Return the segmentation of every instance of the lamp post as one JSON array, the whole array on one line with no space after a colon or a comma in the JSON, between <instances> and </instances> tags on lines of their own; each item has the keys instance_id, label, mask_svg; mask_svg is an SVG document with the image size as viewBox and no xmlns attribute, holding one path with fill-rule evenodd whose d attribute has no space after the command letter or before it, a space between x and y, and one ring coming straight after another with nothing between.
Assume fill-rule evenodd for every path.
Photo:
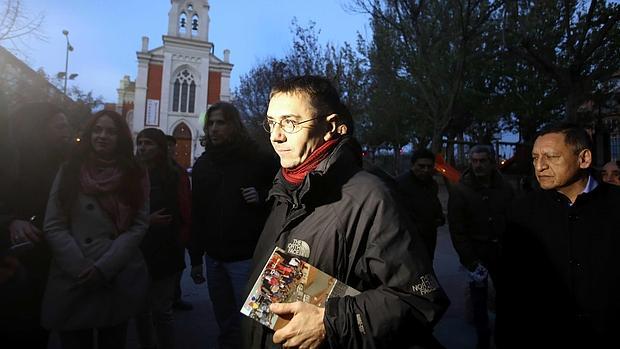
<instances>
[{"instance_id":1,"label":"lamp post","mask_svg":"<svg viewBox=\"0 0 620 349\"><path fill-rule=\"evenodd\" d=\"M63 30L62 32L64 36L65 34L67 46L66 47L66 58L64 76L64 86L63 91L65 95L67 94L67 90L68 70L68 65L69 51L73 51L73 47L70 43L68 38L68 34L69 34L68 30ZM74 79L77 74L76 74L72 74Z\"/></svg>"}]
</instances>

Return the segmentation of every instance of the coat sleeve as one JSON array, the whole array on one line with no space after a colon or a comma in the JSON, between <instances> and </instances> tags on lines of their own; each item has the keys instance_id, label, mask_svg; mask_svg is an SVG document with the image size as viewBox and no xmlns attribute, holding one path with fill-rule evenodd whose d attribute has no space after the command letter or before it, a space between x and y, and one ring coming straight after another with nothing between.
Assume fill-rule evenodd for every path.
<instances>
[{"instance_id":1,"label":"coat sleeve","mask_svg":"<svg viewBox=\"0 0 620 349\"><path fill-rule=\"evenodd\" d=\"M178 196L179 200L179 208L181 219L180 231L179 231L181 240L184 245L188 244L190 240L191 230L191 206L191 188L189 178L186 173L181 173L179 180Z\"/></svg>"},{"instance_id":2,"label":"coat sleeve","mask_svg":"<svg viewBox=\"0 0 620 349\"><path fill-rule=\"evenodd\" d=\"M478 258L473 248L470 234L467 230L468 211L467 203L461 190L457 185L450 189L448 205L448 219L450 232L453 245L459 256L461 264L471 271L475 270L475 265L478 260Z\"/></svg>"},{"instance_id":3,"label":"coat sleeve","mask_svg":"<svg viewBox=\"0 0 620 349\"><path fill-rule=\"evenodd\" d=\"M146 194L143 206L136 214L131 226L124 232L118 235L108 250L95 262L95 266L103 273L105 277L109 280L119 273L135 255L139 250L140 245L149 227L149 220L150 204L148 195L150 186L147 175L145 176L142 185Z\"/></svg>"},{"instance_id":4,"label":"coat sleeve","mask_svg":"<svg viewBox=\"0 0 620 349\"><path fill-rule=\"evenodd\" d=\"M365 214L367 218L363 224L358 223L359 228L354 230L355 237L352 244L359 246L350 250L364 253L361 258L353 258L353 278L360 280L357 287L362 293L352 297L332 298L327 302L324 321L327 333L326 337L330 347L347 348L409 348L418 345L424 346L435 341L431 330L448 306L449 301L437 281L428 256L424 246L413 240L418 236L409 232L408 221L402 217L391 198L386 197L378 201L375 208ZM369 241L365 247L363 240Z\"/></svg>"},{"instance_id":5,"label":"coat sleeve","mask_svg":"<svg viewBox=\"0 0 620 349\"><path fill-rule=\"evenodd\" d=\"M205 203L207 192L205 187L203 178L201 177L202 171L201 160L199 159L196 163L193 169L192 174L191 205L191 231L188 251L189 253L192 266L201 265L203 264L203 258L205 251L204 240L203 233L204 225L203 223L204 215L200 213L205 209L206 205Z\"/></svg>"},{"instance_id":6,"label":"coat sleeve","mask_svg":"<svg viewBox=\"0 0 620 349\"><path fill-rule=\"evenodd\" d=\"M61 168L56 177L50 191L44 222L44 235L52 251L53 257L59 268L71 276L76 277L93 263L85 257L72 235L70 234L67 214L61 206L59 198L59 192L60 180L65 171Z\"/></svg>"},{"instance_id":7,"label":"coat sleeve","mask_svg":"<svg viewBox=\"0 0 620 349\"><path fill-rule=\"evenodd\" d=\"M445 224L445 217L443 212L443 208L439 199L438 194L438 186L435 184L433 187L433 202L432 204L434 208L433 208L435 215L436 221L436 225L437 227L441 226Z\"/></svg>"}]
</instances>

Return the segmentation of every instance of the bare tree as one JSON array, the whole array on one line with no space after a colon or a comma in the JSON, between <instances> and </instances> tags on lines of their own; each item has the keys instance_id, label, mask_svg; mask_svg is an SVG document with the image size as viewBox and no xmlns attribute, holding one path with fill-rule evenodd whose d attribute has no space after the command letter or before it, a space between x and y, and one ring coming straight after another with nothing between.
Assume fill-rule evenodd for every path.
<instances>
[{"instance_id":1,"label":"bare tree","mask_svg":"<svg viewBox=\"0 0 620 349\"><path fill-rule=\"evenodd\" d=\"M257 140L264 138L262 123L266 115L271 87L277 82L293 76L310 74L324 76L331 80L338 89L344 102L350 109L357 120L361 120L366 112L366 96L368 63L363 51L366 45L362 38L358 38L358 43L356 48L345 42L342 47L337 47L329 43L321 46L318 37L320 31L316 30L313 21L306 27L300 26L294 18L292 25L293 40L291 49L284 58L270 58L260 62L247 73L241 76L239 85L234 92L233 102L239 109L243 115L250 132L254 134Z\"/></svg>"},{"instance_id":2,"label":"bare tree","mask_svg":"<svg viewBox=\"0 0 620 349\"><path fill-rule=\"evenodd\" d=\"M577 121L579 107L592 96L598 86L608 83L609 79L620 70L620 5L611 1L583 0L562 1L550 0L531 1L519 0L508 2L505 11L507 43L511 53L520 58L541 74L552 80L564 101L565 118L572 121Z\"/></svg>"},{"instance_id":3,"label":"bare tree","mask_svg":"<svg viewBox=\"0 0 620 349\"><path fill-rule=\"evenodd\" d=\"M20 52L20 48L26 44L22 39L33 37L42 40L46 39L41 31L41 27L45 16L41 13L37 14L29 14L23 5L21 0L0 0L0 44L6 47L10 47L15 51Z\"/></svg>"},{"instance_id":4,"label":"bare tree","mask_svg":"<svg viewBox=\"0 0 620 349\"><path fill-rule=\"evenodd\" d=\"M375 34L379 28L393 38L394 50L399 57L400 66L395 69L398 79L404 81L403 85L410 97L409 103L402 105L403 111L409 114L418 129L418 138L427 138L423 133L430 132L433 150L438 151L441 146L443 136L453 126L455 119L462 115L464 91L468 86L468 79L474 67L484 67L484 62L489 59L488 45L483 44L494 34L494 18L504 1L468 0L429 1L391 0L353 0L352 5L356 10L365 12L372 16Z\"/></svg>"}]
</instances>

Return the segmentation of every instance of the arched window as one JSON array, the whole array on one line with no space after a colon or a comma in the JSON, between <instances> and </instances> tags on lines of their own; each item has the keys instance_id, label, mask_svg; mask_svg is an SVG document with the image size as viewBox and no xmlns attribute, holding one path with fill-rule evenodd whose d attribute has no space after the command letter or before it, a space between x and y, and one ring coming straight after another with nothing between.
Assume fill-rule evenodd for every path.
<instances>
[{"instance_id":1,"label":"arched window","mask_svg":"<svg viewBox=\"0 0 620 349\"><path fill-rule=\"evenodd\" d=\"M188 4L187 8L189 11L193 11L193 5L192 4Z\"/></svg>"},{"instance_id":2,"label":"arched window","mask_svg":"<svg viewBox=\"0 0 620 349\"><path fill-rule=\"evenodd\" d=\"M198 35L199 23L199 19L198 15L193 15L192 20L191 26L191 30L192 36L196 36Z\"/></svg>"},{"instance_id":3,"label":"arched window","mask_svg":"<svg viewBox=\"0 0 620 349\"><path fill-rule=\"evenodd\" d=\"M179 17L179 33L183 34L187 32L187 16L184 11Z\"/></svg>"},{"instance_id":4,"label":"arched window","mask_svg":"<svg viewBox=\"0 0 620 349\"><path fill-rule=\"evenodd\" d=\"M195 103L196 85L194 76L186 69L178 73L173 84L173 91L172 110L173 112L194 113L195 107Z\"/></svg>"}]
</instances>

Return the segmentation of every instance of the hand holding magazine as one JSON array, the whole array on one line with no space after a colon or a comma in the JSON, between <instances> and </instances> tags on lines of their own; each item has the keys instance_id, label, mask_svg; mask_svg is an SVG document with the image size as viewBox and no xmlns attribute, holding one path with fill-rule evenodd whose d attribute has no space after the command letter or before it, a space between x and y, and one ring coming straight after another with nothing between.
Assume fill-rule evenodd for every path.
<instances>
[{"instance_id":1,"label":"hand holding magazine","mask_svg":"<svg viewBox=\"0 0 620 349\"><path fill-rule=\"evenodd\" d=\"M276 247L255 283L241 310L243 314L274 330L278 330L287 324L289 320L280 317L269 310L270 303L289 303L301 301L321 307L325 307L326 300L332 297L354 296L361 292L359 292L293 255L286 253L283 249Z\"/></svg>"}]
</instances>

